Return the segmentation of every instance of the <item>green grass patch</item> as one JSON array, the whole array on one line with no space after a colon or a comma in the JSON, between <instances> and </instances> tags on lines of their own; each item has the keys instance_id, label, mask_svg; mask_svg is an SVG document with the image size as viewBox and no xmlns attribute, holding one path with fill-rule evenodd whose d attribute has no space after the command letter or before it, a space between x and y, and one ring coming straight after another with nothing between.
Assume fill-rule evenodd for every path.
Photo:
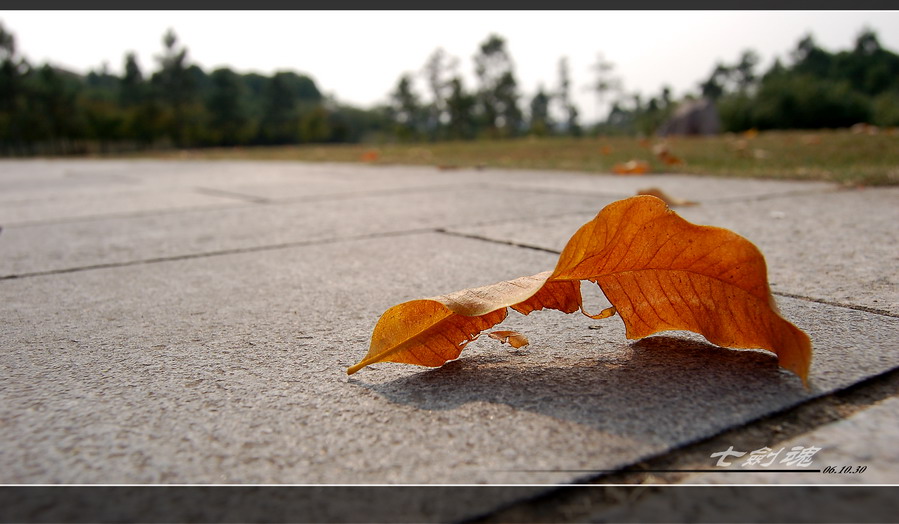
<instances>
[{"instance_id":1,"label":"green grass patch","mask_svg":"<svg viewBox=\"0 0 899 524\"><path fill-rule=\"evenodd\" d=\"M270 160L320 162L361 162L379 165L434 165L445 169L479 167L576 171L610 173L614 165L632 160L641 160L650 163L650 173L676 173L717 176L829 181L852 185L899 185L899 132L893 129L874 133L839 130L762 132L754 136L729 134L711 137L683 137L640 139L629 137L565 138L524 138L509 140L404 144L356 144L221 148L166 152L141 153L133 156L159 158L243 160ZM671 154L682 160L683 164L667 165L653 152L653 147L664 143Z\"/></svg>"}]
</instances>

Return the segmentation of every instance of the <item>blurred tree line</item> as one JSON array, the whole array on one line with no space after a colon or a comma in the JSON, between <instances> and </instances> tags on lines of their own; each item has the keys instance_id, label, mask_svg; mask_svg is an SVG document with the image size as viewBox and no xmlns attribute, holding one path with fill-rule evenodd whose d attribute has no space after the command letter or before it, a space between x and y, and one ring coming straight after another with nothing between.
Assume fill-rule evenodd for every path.
<instances>
[{"instance_id":1,"label":"blurred tree line","mask_svg":"<svg viewBox=\"0 0 899 524\"><path fill-rule=\"evenodd\" d=\"M571 83L567 60L564 56L558 62L558 79L555 88L548 89L541 85L536 94L527 102L520 92L514 70L514 64L503 37L493 34L480 44L478 52L474 57L477 85L471 90L467 89L463 78L458 71L458 60L439 48L432 53L418 75L425 80L428 100L415 90L416 74L407 72L402 74L390 95L390 101L382 110L392 123L394 137L406 141L466 140L485 138L507 138L529 134L539 136L555 134L582 135L578 111L571 99Z\"/></svg>"},{"instance_id":2,"label":"blurred tree line","mask_svg":"<svg viewBox=\"0 0 899 524\"><path fill-rule=\"evenodd\" d=\"M789 54L790 61L786 65L778 58L763 74L757 71L760 59L754 51L745 49L734 63L716 63L707 79L698 83L697 92L687 94L683 99L690 100L702 97L715 101L722 121L722 130L735 132L755 128L759 130L841 128L863 123L885 126L899 126L899 55L883 48L873 30L863 29L857 37L853 49L831 53L819 47L811 35L804 36ZM663 88L660 94L644 100L639 93L628 93L620 89L621 84L600 77L599 85L617 95L606 120L597 125L597 131L608 134L651 134L670 117L677 105L671 98L670 88ZM607 74L613 68L606 64L604 70Z\"/></svg>"},{"instance_id":3,"label":"blurred tree line","mask_svg":"<svg viewBox=\"0 0 899 524\"><path fill-rule=\"evenodd\" d=\"M384 115L339 104L323 95L310 77L292 72L278 72L270 76L237 73L228 68L220 68L208 73L188 60L188 52L170 29L163 37L163 51L156 59L157 70L145 74L132 52L125 55L122 76L111 75L105 66L86 75L78 75L49 65L33 66L19 55L13 35L0 24L0 154L13 155L46 154L72 154L157 148L287 144L361 141L368 134L387 129L390 123Z\"/></svg>"},{"instance_id":4,"label":"blurred tree line","mask_svg":"<svg viewBox=\"0 0 899 524\"><path fill-rule=\"evenodd\" d=\"M763 129L805 129L849 127L859 122L883 126L899 126L899 55L883 48L874 32L866 29L857 36L853 49L831 53L819 47L810 34L802 38L790 55L792 63L787 67L778 60L760 76L754 71L759 59L752 51L745 51L736 64L717 64L711 75L701 86L702 94L717 101L725 131L737 131L752 128Z\"/></svg>"},{"instance_id":5,"label":"blurred tree line","mask_svg":"<svg viewBox=\"0 0 899 524\"><path fill-rule=\"evenodd\" d=\"M310 76L284 71L268 76L220 68L208 73L188 60L188 52L171 30L164 35L162 53L156 57L156 71L144 73L132 52L125 55L122 76L111 75L105 67L82 76L48 65L32 66L17 51L14 36L0 24L0 154L10 155L83 153L145 149L373 141L425 141L591 134L651 134L669 118L679 103L667 86L651 97L625 90L613 64L599 54L589 88L597 97L597 107L611 107L605 119L585 130L571 95L571 77L566 56L559 58L556 83L550 88L540 85L534 96L526 97L520 92L512 58L501 35L488 35L473 58L477 84L469 89L458 71L459 61L438 47L419 71L402 73L385 104L369 109L350 107L322 94ZM861 31L852 50L831 53L818 47L811 35L805 36L791 53L788 66L777 60L765 73L758 74L759 55L745 50L734 64L716 63L710 75L686 99L702 97L716 101L725 131L846 127L861 122L887 126L899 126L899 56L883 48L872 30ZM420 80L427 88L424 96L415 89Z\"/></svg>"},{"instance_id":6,"label":"blurred tree line","mask_svg":"<svg viewBox=\"0 0 899 524\"><path fill-rule=\"evenodd\" d=\"M457 71L458 61L439 48L433 52L418 75L426 80L426 97L415 91L416 73L402 73L386 107L381 108L391 122L393 137L407 141L560 135L579 136L583 134L652 135L683 102L705 97L716 102L725 132L751 129L808 129L848 127L861 122L884 126L899 126L899 56L883 48L872 30L861 30L852 50L830 53L816 45L811 35L803 37L790 54L791 64L785 65L778 59L765 73L758 74L759 57L753 50L745 50L734 64L716 63L708 78L698 83L696 91L676 100L669 85L650 97L626 90L613 65L600 54L592 68L594 77L588 88L596 95L598 108L610 104L607 116L586 131L580 123L578 110L571 100L571 81L566 57L559 59L557 83L551 90L541 85L530 99L520 94L514 72L514 65L503 38L492 34L481 44L474 58L477 85L469 91Z\"/></svg>"}]
</instances>

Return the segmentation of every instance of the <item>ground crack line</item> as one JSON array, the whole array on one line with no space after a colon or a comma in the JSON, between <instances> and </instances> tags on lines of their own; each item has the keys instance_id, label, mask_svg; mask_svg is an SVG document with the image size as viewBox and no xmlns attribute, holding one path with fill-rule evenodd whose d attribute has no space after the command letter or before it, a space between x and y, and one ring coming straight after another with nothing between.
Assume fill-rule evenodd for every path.
<instances>
[{"instance_id":1,"label":"ground crack line","mask_svg":"<svg viewBox=\"0 0 899 524\"><path fill-rule=\"evenodd\" d=\"M270 199L258 196L223 190L198 186L194 186L194 191L201 194L218 197L233 199L244 202L248 202L258 204L269 204L274 202Z\"/></svg>"},{"instance_id":2,"label":"ground crack line","mask_svg":"<svg viewBox=\"0 0 899 524\"><path fill-rule=\"evenodd\" d=\"M560 255L561 251L556 250L534 245L516 242L512 241L495 239L478 235L453 231L442 228L438 228L433 231L446 235L483 241L496 244L534 250L542 252Z\"/></svg>"},{"instance_id":3,"label":"ground crack line","mask_svg":"<svg viewBox=\"0 0 899 524\"><path fill-rule=\"evenodd\" d=\"M419 234L434 233L433 227L398 231L394 231L342 237L312 240L305 240L252 247L235 248L199 253L194 253L119 262L111 262L82 266L0 276L0 281L80 272L93 270L115 268L212 257L248 253L270 251L300 247L332 244L380 238L407 236Z\"/></svg>"},{"instance_id":4,"label":"ground crack line","mask_svg":"<svg viewBox=\"0 0 899 524\"><path fill-rule=\"evenodd\" d=\"M774 295L791 298L818 303L831 306L838 307L860 311L895 318L899 318L899 314L896 314L889 311L863 306L842 303L815 298L802 295L783 292L771 292Z\"/></svg>"}]
</instances>

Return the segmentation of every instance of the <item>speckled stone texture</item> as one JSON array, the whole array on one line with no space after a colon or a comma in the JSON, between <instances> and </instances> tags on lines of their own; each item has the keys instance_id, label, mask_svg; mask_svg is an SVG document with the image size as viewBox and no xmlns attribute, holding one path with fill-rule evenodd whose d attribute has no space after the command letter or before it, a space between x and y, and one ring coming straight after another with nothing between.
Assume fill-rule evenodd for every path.
<instances>
[{"instance_id":1,"label":"speckled stone texture","mask_svg":"<svg viewBox=\"0 0 899 524\"><path fill-rule=\"evenodd\" d=\"M546 484L572 482L598 470L615 470L894 369L899 364L897 286L897 189L841 190L827 184L670 176L621 177L549 172L382 167L295 163L116 161L0 161L0 365L4 377L0 384L0 483L65 483ZM755 242L767 256L773 288L784 315L811 335L815 353L808 391L767 352L722 349L686 332L628 341L618 317L598 321L552 311L523 316L513 312L501 326L527 334L532 344L517 352L485 336L468 346L460 359L435 370L382 362L347 378L345 369L366 354L370 334L380 314L395 303L550 270L563 243L604 205L651 185L701 204L678 211L691 221L730 228ZM815 436L834 453L856 454L855 432L874 431L885 417L895 421L895 402L885 402L872 417L843 421ZM895 460L888 445L870 447L871 480L896 478L874 475L874 462ZM457 508L447 517L462 518L511 501L500 497L486 506ZM605 299L587 287L588 307L597 312ZM893 423L884 425L884 440L897 434Z\"/></svg>"}]
</instances>

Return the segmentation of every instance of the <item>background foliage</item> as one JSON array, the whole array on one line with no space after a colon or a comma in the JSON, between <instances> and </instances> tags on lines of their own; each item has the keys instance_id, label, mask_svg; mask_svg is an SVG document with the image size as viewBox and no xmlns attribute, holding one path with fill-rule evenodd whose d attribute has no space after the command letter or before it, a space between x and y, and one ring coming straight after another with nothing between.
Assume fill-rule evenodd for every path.
<instances>
[{"instance_id":1,"label":"background foliage","mask_svg":"<svg viewBox=\"0 0 899 524\"><path fill-rule=\"evenodd\" d=\"M437 48L419 71L402 73L386 104L366 109L349 106L323 94L310 75L284 70L268 76L222 68L207 72L191 62L188 50L171 30L165 34L152 71L144 71L132 53L125 54L121 77L108 72L105 66L82 76L48 64L32 65L17 50L14 35L0 24L0 155L105 153L154 149L369 142L383 143L516 138L524 136L649 135L672 114L679 102L667 87L651 97L624 90L612 64L599 55L591 85L598 101L611 104L607 119L588 128L580 122L578 110L571 101L571 81L566 57L558 59L558 78L550 85L540 85L535 95L524 97L517 83L514 61L502 36L489 34L472 60L478 85L466 87L456 58ZM899 126L899 56L882 47L873 31L862 30L852 49L831 53L817 46L811 34L801 39L789 55L788 65L778 60L766 71L758 73L759 57L751 50L744 51L733 64L716 63L708 78L698 82L696 91L683 97L715 99L725 131L838 128L863 122L881 126ZM425 83L426 93L417 92L418 79Z\"/></svg>"}]
</instances>

